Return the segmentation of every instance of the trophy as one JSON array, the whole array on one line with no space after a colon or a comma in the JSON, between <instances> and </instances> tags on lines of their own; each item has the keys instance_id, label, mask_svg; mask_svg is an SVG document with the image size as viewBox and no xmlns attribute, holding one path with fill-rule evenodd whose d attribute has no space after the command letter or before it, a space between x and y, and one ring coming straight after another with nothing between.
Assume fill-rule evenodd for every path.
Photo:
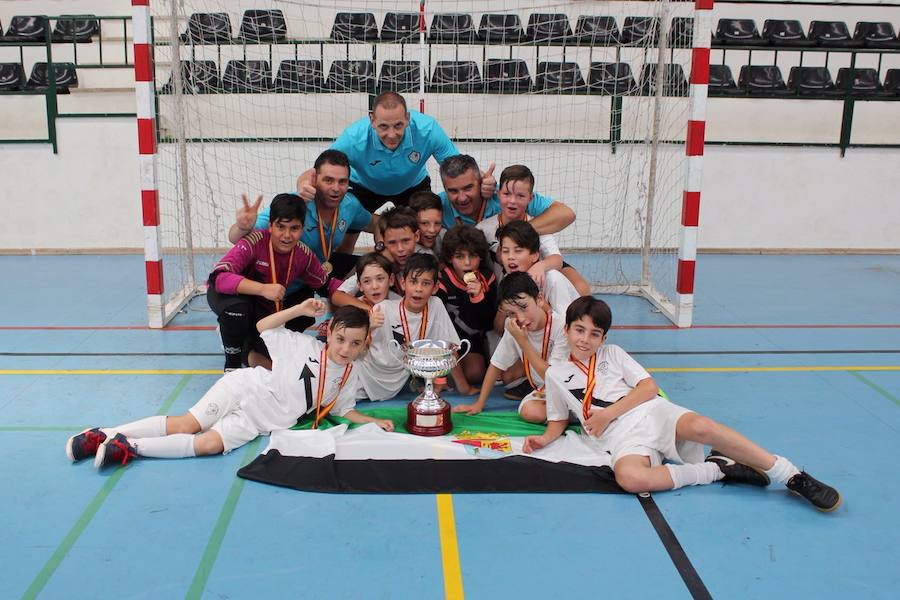
<instances>
[{"instance_id":1,"label":"trophy","mask_svg":"<svg viewBox=\"0 0 900 600\"><path fill-rule=\"evenodd\" d=\"M411 374L422 378L425 383L425 391L408 405L406 429L411 433L423 436L438 436L447 434L452 430L451 407L433 390L433 380L438 377L446 376L470 350L470 342L464 339L460 345L440 340L422 339L401 345L393 340L392 348L401 353L400 357L405 367ZM457 354L464 344L466 350L461 354Z\"/></svg>"}]
</instances>

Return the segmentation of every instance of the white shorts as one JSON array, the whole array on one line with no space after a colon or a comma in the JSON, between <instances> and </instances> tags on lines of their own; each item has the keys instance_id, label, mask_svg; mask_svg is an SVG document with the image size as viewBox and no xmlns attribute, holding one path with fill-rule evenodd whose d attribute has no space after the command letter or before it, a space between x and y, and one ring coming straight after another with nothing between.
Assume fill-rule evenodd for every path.
<instances>
[{"instance_id":1,"label":"white shorts","mask_svg":"<svg viewBox=\"0 0 900 600\"><path fill-rule=\"evenodd\" d=\"M640 405L613 422L607 430L597 441L607 451L611 454L613 468L619 459L628 455L648 456L652 466L661 465L664 460L683 463L698 463L704 461L704 448L702 444L690 441L676 442L676 425L681 416L694 412L660 397L656 397Z\"/></svg>"},{"instance_id":2,"label":"white shorts","mask_svg":"<svg viewBox=\"0 0 900 600\"><path fill-rule=\"evenodd\" d=\"M517 412L521 416L524 405L529 402L540 402L546 404L546 400L544 394L539 394L535 391L533 391L523 397L518 406Z\"/></svg>"},{"instance_id":3,"label":"white shorts","mask_svg":"<svg viewBox=\"0 0 900 600\"><path fill-rule=\"evenodd\" d=\"M241 401L259 395L264 397L270 393L254 374L255 369L239 369L226 374L209 389L204 395L189 411L198 421L202 431L215 430L222 437L225 454L251 441L260 435L268 432L260 431L257 425L253 423L241 408Z\"/></svg>"}]
</instances>

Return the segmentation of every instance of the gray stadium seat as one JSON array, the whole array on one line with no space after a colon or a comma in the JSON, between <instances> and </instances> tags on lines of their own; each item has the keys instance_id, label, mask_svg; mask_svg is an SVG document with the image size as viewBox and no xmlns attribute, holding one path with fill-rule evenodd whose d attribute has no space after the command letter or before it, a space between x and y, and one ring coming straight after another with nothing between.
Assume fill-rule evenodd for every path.
<instances>
[{"instance_id":1,"label":"gray stadium seat","mask_svg":"<svg viewBox=\"0 0 900 600\"><path fill-rule=\"evenodd\" d=\"M0 92L11 91L19 91L25 87L26 81L23 65L14 61L13 63L0 63Z\"/></svg>"},{"instance_id":2,"label":"gray stadium seat","mask_svg":"<svg viewBox=\"0 0 900 600\"><path fill-rule=\"evenodd\" d=\"M31 15L29 16L13 16L10 22L8 29L4 38L5 41L30 41L43 42L48 28L47 17L39 15Z\"/></svg>"},{"instance_id":3,"label":"gray stadium seat","mask_svg":"<svg viewBox=\"0 0 900 600\"><path fill-rule=\"evenodd\" d=\"M246 10L243 15L238 36L239 40L248 43L266 43L284 41L287 35L287 28L283 12L277 9L269 9L265 10Z\"/></svg>"},{"instance_id":4,"label":"gray stadium seat","mask_svg":"<svg viewBox=\"0 0 900 600\"><path fill-rule=\"evenodd\" d=\"M669 34L669 46L679 48L689 48L693 46L694 24L694 19L691 17L673 17Z\"/></svg>"},{"instance_id":5,"label":"gray stadium seat","mask_svg":"<svg viewBox=\"0 0 900 600\"><path fill-rule=\"evenodd\" d=\"M426 89L430 92L441 93L478 93L483 91L483 84L477 65L474 61L438 61L432 71L430 81Z\"/></svg>"},{"instance_id":6,"label":"gray stadium seat","mask_svg":"<svg viewBox=\"0 0 900 600\"><path fill-rule=\"evenodd\" d=\"M567 15L563 13L534 13L529 16L526 32L526 39L531 42L539 44L560 45L572 42L572 32Z\"/></svg>"},{"instance_id":7,"label":"gray stadium seat","mask_svg":"<svg viewBox=\"0 0 900 600\"><path fill-rule=\"evenodd\" d=\"M221 90L218 68L215 62L210 60L197 60L193 61L181 61L181 76L184 93L194 94L217 93ZM175 82L171 78L160 90L160 94L170 94L175 92Z\"/></svg>"},{"instance_id":8,"label":"gray stadium seat","mask_svg":"<svg viewBox=\"0 0 900 600\"><path fill-rule=\"evenodd\" d=\"M876 69L872 68L856 68L852 69L844 67L845 68L839 68L835 85L837 90L841 92L858 96L866 96L877 95L882 91L882 87L878 77L878 73Z\"/></svg>"},{"instance_id":9,"label":"gray stadium seat","mask_svg":"<svg viewBox=\"0 0 900 600\"><path fill-rule=\"evenodd\" d=\"M590 93L604 95L628 95L637 93L638 87L628 63L620 62L612 63L606 62L591 62L588 80L588 88Z\"/></svg>"},{"instance_id":10,"label":"gray stadium seat","mask_svg":"<svg viewBox=\"0 0 900 600\"><path fill-rule=\"evenodd\" d=\"M75 64L66 62L67 63L54 63L56 88L58 93L67 93L70 87L77 87L78 82ZM36 62L33 67L31 74L26 86L29 89L46 89L49 85L47 62Z\"/></svg>"},{"instance_id":11,"label":"gray stadium seat","mask_svg":"<svg viewBox=\"0 0 900 600\"><path fill-rule=\"evenodd\" d=\"M332 92L359 92L374 93L376 84L375 69L375 61L365 60L337 60L332 63L326 83L326 90Z\"/></svg>"},{"instance_id":12,"label":"gray stadium seat","mask_svg":"<svg viewBox=\"0 0 900 600\"><path fill-rule=\"evenodd\" d=\"M182 42L192 44L225 44L230 43L232 35L231 23L227 13L194 13L189 16L187 30L179 36Z\"/></svg>"},{"instance_id":13,"label":"gray stadium seat","mask_svg":"<svg viewBox=\"0 0 900 600\"><path fill-rule=\"evenodd\" d=\"M519 15L515 14L483 14L481 19L478 31L478 38L482 41L489 43L505 43L516 44L520 43L524 40L525 35Z\"/></svg>"},{"instance_id":14,"label":"gray stadium seat","mask_svg":"<svg viewBox=\"0 0 900 600\"><path fill-rule=\"evenodd\" d=\"M900 95L900 68L887 69L884 80L883 89L884 94L897 96Z\"/></svg>"},{"instance_id":15,"label":"gray stadium seat","mask_svg":"<svg viewBox=\"0 0 900 600\"><path fill-rule=\"evenodd\" d=\"M385 16L381 30L381 40L388 42L396 42L413 43L418 42L420 34L419 27L420 14L413 12L388 12Z\"/></svg>"},{"instance_id":16,"label":"gray stadium seat","mask_svg":"<svg viewBox=\"0 0 900 600\"><path fill-rule=\"evenodd\" d=\"M272 91L273 85L269 61L264 60L229 60L226 66L222 78L222 88L224 92L239 93L263 93Z\"/></svg>"},{"instance_id":17,"label":"gray stadium seat","mask_svg":"<svg viewBox=\"0 0 900 600\"><path fill-rule=\"evenodd\" d=\"M892 24L888 22L857 22L854 33L854 40L867 47L876 48L900 48L900 44Z\"/></svg>"},{"instance_id":18,"label":"gray stadium seat","mask_svg":"<svg viewBox=\"0 0 900 600\"><path fill-rule=\"evenodd\" d=\"M428 41L432 43L440 43L463 44L475 42L477 37L471 14L461 13L442 13L433 15L430 31L428 35Z\"/></svg>"},{"instance_id":19,"label":"gray stadium seat","mask_svg":"<svg viewBox=\"0 0 900 600\"><path fill-rule=\"evenodd\" d=\"M574 43L579 45L596 46L614 46L619 44L619 32L618 25L614 17L610 16L584 15L580 15L576 22L574 37Z\"/></svg>"},{"instance_id":20,"label":"gray stadium seat","mask_svg":"<svg viewBox=\"0 0 900 600\"><path fill-rule=\"evenodd\" d=\"M274 83L275 91L285 93L312 93L324 91L324 76L321 60L283 60L280 64Z\"/></svg>"},{"instance_id":21,"label":"gray stadium seat","mask_svg":"<svg viewBox=\"0 0 900 600\"><path fill-rule=\"evenodd\" d=\"M402 93L418 91L419 87L420 73L420 65L419 61L408 61L386 60L382 65L377 84L378 92L393 91Z\"/></svg>"},{"instance_id":22,"label":"gray stadium seat","mask_svg":"<svg viewBox=\"0 0 900 600\"><path fill-rule=\"evenodd\" d=\"M485 91L491 93L528 93L531 89L531 80L527 65L523 59L489 59L485 61L483 72Z\"/></svg>"},{"instance_id":23,"label":"gray stadium seat","mask_svg":"<svg viewBox=\"0 0 900 600\"><path fill-rule=\"evenodd\" d=\"M90 43L92 37L100 33L100 28L99 21L95 15L61 15L57 20L52 36L54 41L63 42Z\"/></svg>"},{"instance_id":24,"label":"gray stadium seat","mask_svg":"<svg viewBox=\"0 0 900 600\"><path fill-rule=\"evenodd\" d=\"M846 24L842 21L821 21L815 20L810 22L808 34L808 39L818 45L826 47L849 47L858 46L861 44L853 39Z\"/></svg>"},{"instance_id":25,"label":"gray stadium seat","mask_svg":"<svg viewBox=\"0 0 900 600\"><path fill-rule=\"evenodd\" d=\"M333 26L331 32L331 39L338 41L373 41L378 39L378 33L377 24L373 13L363 12L340 12L336 14Z\"/></svg>"},{"instance_id":26,"label":"gray stadium seat","mask_svg":"<svg viewBox=\"0 0 900 600\"><path fill-rule=\"evenodd\" d=\"M574 62L561 62L547 61L538 63L534 91L544 93L571 94L583 93L587 91L587 87L580 71L578 63Z\"/></svg>"}]
</instances>

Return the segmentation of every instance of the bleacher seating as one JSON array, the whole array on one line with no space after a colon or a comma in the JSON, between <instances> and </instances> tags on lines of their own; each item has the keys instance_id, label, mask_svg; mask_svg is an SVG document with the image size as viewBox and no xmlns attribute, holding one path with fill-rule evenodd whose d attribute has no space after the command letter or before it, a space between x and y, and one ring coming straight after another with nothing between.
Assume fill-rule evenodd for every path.
<instances>
[{"instance_id":1,"label":"bleacher seating","mask_svg":"<svg viewBox=\"0 0 900 600\"><path fill-rule=\"evenodd\" d=\"M581 73L578 63L574 62L564 62L547 61L538 63L535 81L535 92L566 94L585 93L587 87Z\"/></svg>"},{"instance_id":2,"label":"bleacher seating","mask_svg":"<svg viewBox=\"0 0 900 600\"><path fill-rule=\"evenodd\" d=\"M572 32L567 15L563 13L534 13L529 16L526 32L526 39L531 42L541 44L564 44L570 41L572 36Z\"/></svg>"},{"instance_id":3,"label":"bleacher seating","mask_svg":"<svg viewBox=\"0 0 900 600\"><path fill-rule=\"evenodd\" d=\"M420 78L420 63L416 61L385 60L381 67L380 73L377 84L378 92L393 91L401 93L405 93L418 91Z\"/></svg>"},{"instance_id":4,"label":"bleacher seating","mask_svg":"<svg viewBox=\"0 0 900 600\"><path fill-rule=\"evenodd\" d=\"M528 71L528 65L521 58L489 58L484 63L484 91L503 94L524 94L531 91L531 76Z\"/></svg>"},{"instance_id":5,"label":"bleacher seating","mask_svg":"<svg viewBox=\"0 0 900 600\"><path fill-rule=\"evenodd\" d=\"M197 94L215 93L221 90L221 85L218 68L215 62L210 60L195 60L191 61L181 61L181 74L182 86L188 93ZM170 94L175 92L175 83L172 77L159 91L163 94Z\"/></svg>"},{"instance_id":6,"label":"bleacher seating","mask_svg":"<svg viewBox=\"0 0 900 600\"><path fill-rule=\"evenodd\" d=\"M519 15L515 14L484 14L481 19L478 31L478 38L482 41L489 43L519 44L525 39L525 35Z\"/></svg>"},{"instance_id":7,"label":"bleacher seating","mask_svg":"<svg viewBox=\"0 0 900 600\"><path fill-rule=\"evenodd\" d=\"M241 93L262 93L271 91L273 87L270 65L267 60L229 60L226 66L222 78L222 88L224 92Z\"/></svg>"},{"instance_id":8,"label":"bleacher seating","mask_svg":"<svg viewBox=\"0 0 900 600\"><path fill-rule=\"evenodd\" d=\"M388 12L385 16L381 31L381 40L387 42L418 42L420 33L419 29L419 25L420 14L413 12Z\"/></svg>"},{"instance_id":9,"label":"bleacher seating","mask_svg":"<svg viewBox=\"0 0 900 600\"><path fill-rule=\"evenodd\" d=\"M17 91L23 89L26 83L25 73L23 67L20 63L0 63L0 92Z\"/></svg>"},{"instance_id":10,"label":"bleacher seating","mask_svg":"<svg viewBox=\"0 0 900 600\"><path fill-rule=\"evenodd\" d=\"M52 36L53 41L60 42L67 42L86 43L91 42L91 38L100 33L99 21L95 15L61 15L57 20Z\"/></svg>"},{"instance_id":11,"label":"bleacher seating","mask_svg":"<svg viewBox=\"0 0 900 600\"><path fill-rule=\"evenodd\" d=\"M226 44L230 43L232 35L231 23L227 13L192 13L189 18L186 32L181 34L180 39L183 43L196 44Z\"/></svg>"},{"instance_id":12,"label":"bleacher seating","mask_svg":"<svg viewBox=\"0 0 900 600\"><path fill-rule=\"evenodd\" d=\"M888 69L885 75L883 86L883 90L884 94L889 95L900 96L900 68L891 68L893 69Z\"/></svg>"},{"instance_id":13,"label":"bleacher seating","mask_svg":"<svg viewBox=\"0 0 900 600\"><path fill-rule=\"evenodd\" d=\"M55 80L56 88L58 93L67 93L70 88L77 87L78 81L75 65L72 63L65 62L63 63L53 63L55 72ZM48 72L48 66L46 62L37 62L33 66L29 79L26 85L26 89L42 90L48 88L50 83Z\"/></svg>"},{"instance_id":14,"label":"bleacher seating","mask_svg":"<svg viewBox=\"0 0 900 600\"><path fill-rule=\"evenodd\" d=\"M47 17L38 15L33 15L29 16L13 16L4 37L4 41L41 42L45 41L48 26Z\"/></svg>"},{"instance_id":15,"label":"bleacher seating","mask_svg":"<svg viewBox=\"0 0 900 600\"><path fill-rule=\"evenodd\" d=\"M711 64L710 67L708 89L709 96L726 96L739 94L741 91L736 84L729 66L722 64Z\"/></svg>"},{"instance_id":16,"label":"bleacher seating","mask_svg":"<svg viewBox=\"0 0 900 600\"><path fill-rule=\"evenodd\" d=\"M788 84L788 88L800 95L820 95L827 94L834 95L836 91L832 78L829 71L826 67L792 67L789 74Z\"/></svg>"},{"instance_id":17,"label":"bleacher seating","mask_svg":"<svg viewBox=\"0 0 900 600\"><path fill-rule=\"evenodd\" d=\"M753 19L719 19L717 27L713 39L713 44L726 45L751 46L752 45L765 45L767 42L761 36Z\"/></svg>"},{"instance_id":18,"label":"bleacher seating","mask_svg":"<svg viewBox=\"0 0 900 600\"><path fill-rule=\"evenodd\" d=\"M274 83L274 91L285 93L302 93L321 92L324 88L324 75L321 60L283 60L280 64Z\"/></svg>"},{"instance_id":19,"label":"bleacher seating","mask_svg":"<svg viewBox=\"0 0 900 600\"><path fill-rule=\"evenodd\" d=\"M858 46L860 43L852 38L846 23L839 21L824 21L812 20L810 24L807 38L812 42L821 46L832 47L847 47Z\"/></svg>"},{"instance_id":20,"label":"bleacher seating","mask_svg":"<svg viewBox=\"0 0 900 600\"><path fill-rule=\"evenodd\" d=\"M604 95L629 95L637 92L638 87L629 64L622 62L611 63L605 62L592 62L589 69L588 86L590 93Z\"/></svg>"},{"instance_id":21,"label":"bleacher seating","mask_svg":"<svg viewBox=\"0 0 900 600\"><path fill-rule=\"evenodd\" d=\"M764 21L762 37L766 42L776 46L783 46L787 47L796 46L809 46L813 44L807 38L800 22L796 20L768 19Z\"/></svg>"},{"instance_id":22,"label":"bleacher seating","mask_svg":"<svg viewBox=\"0 0 900 600\"><path fill-rule=\"evenodd\" d=\"M640 16L642 17L626 17L623 24L620 36L620 43L627 46L653 46L658 42L660 23L658 18L654 17Z\"/></svg>"},{"instance_id":23,"label":"bleacher seating","mask_svg":"<svg viewBox=\"0 0 900 600\"><path fill-rule=\"evenodd\" d=\"M483 91L483 83L475 61L438 61L432 71L431 78L426 88L428 92L437 93L477 93Z\"/></svg>"},{"instance_id":24,"label":"bleacher seating","mask_svg":"<svg viewBox=\"0 0 900 600\"><path fill-rule=\"evenodd\" d=\"M574 43L579 45L596 46L614 46L618 44L620 35L617 22L613 16L606 16L580 15L576 22L574 37Z\"/></svg>"},{"instance_id":25,"label":"bleacher seating","mask_svg":"<svg viewBox=\"0 0 900 600\"><path fill-rule=\"evenodd\" d=\"M248 10L244 12L238 35L238 40L248 43L264 43L284 41L287 35L287 28L285 19L282 11L277 9L266 9L264 10Z\"/></svg>"},{"instance_id":26,"label":"bleacher seating","mask_svg":"<svg viewBox=\"0 0 900 600\"><path fill-rule=\"evenodd\" d=\"M778 94L788 94L787 87L783 79L781 71L777 65L743 65L740 71L738 83L738 88L752 95L759 94L769 95Z\"/></svg>"},{"instance_id":27,"label":"bleacher seating","mask_svg":"<svg viewBox=\"0 0 900 600\"><path fill-rule=\"evenodd\" d=\"M854 40L870 48L900 48L900 44L892 24L888 22L857 22L853 36Z\"/></svg>"},{"instance_id":28,"label":"bleacher seating","mask_svg":"<svg viewBox=\"0 0 900 600\"><path fill-rule=\"evenodd\" d=\"M374 61L366 60L335 60L332 64L325 86L328 91L335 92L356 92L375 93L376 79Z\"/></svg>"},{"instance_id":29,"label":"bleacher seating","mask_svg":"<svg viewBox=\"0 0 900 600\"><path fill-rule=\"evenodd\" d=\"M459 44L475 43L477 36L472 16L465 13L442 13L433 15L430 32L428 34L428 41L432 43Z\"/></svg>"},{"instance_id":30,"label":"bleacher seating","mask_svg":"<svg viewBox=\"0 0 900 600\"><path fill-rule=\"evenodd\" d=\"M686 96L688 92L688 83L685 77L683 69L680 64L675 64L665 63L662 68L663 78L662 94L665 96ZM650 96L656 94L657 78L656 80L657 63L648 63L643 66L641 73L641 79L640 88L641 94Z\"/></svg>"},{"instance_id":31,"label":"bleacher seating","mask_svg":"<svg viewBox=\"0 0 900 600\"><path fill-rule=\"evenodd\" d=\"M331 39L338 41L374 41L378 39L378 31L374 13L362 12L338 12L335 17L334 23L331 32Z\"/></svg>"},{"instance_id":32,"label":"bleacher seating","mask_svg":"<svg viewBox=\"0 0 900 600\"><path fill-rule=\"evenodd\" d=\"M673 17L669 37L669 46L679 48L689 48L693 46L694 19L691 17Z\"/></svg>"},{"instance_id":33,"label":"bleacher seating","mask_svg":"<svg viewBox=\"0 0 900 600\"><path fill-rule=\"evenodd\" d=\"M856 68L852 69L844 67L839 68L835 85L836 89L840 92L848 93L859 96L866 96L877 95L882 89L877 70L873 68Z\"/></svg>"}]
</instances>

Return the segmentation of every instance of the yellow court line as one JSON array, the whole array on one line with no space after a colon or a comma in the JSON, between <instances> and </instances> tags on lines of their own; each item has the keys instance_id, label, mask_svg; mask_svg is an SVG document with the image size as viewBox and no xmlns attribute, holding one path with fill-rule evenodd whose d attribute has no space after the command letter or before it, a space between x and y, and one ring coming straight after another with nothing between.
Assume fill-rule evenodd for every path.
<instances>
[{"instance_id":1,"label":"yellow court line","mask_svg":"<svg viewBox=\"0 0 900 600\"><path fill-rule=\"evenodd\" d=\"M770 366L748 367L735 366L729 367L666 367L648 368L648 372L665 373L766 372L800 372L833 371L900 371L900 365L875 366L855 365L848 366ZM107 369L103 370L75 369L62 369L56 370L46 369L0 370L0 375L222 375L222 371L214 369L198 370L183 369L159 370L123 370Z\"/></svg>"},{"instance_id":2,"label":"yellow court line","mask_svg":"<svg viewBox=\"0 0 900 600\"><path fill-rule=\"evenodd\" d=\"M453 508L452 495L448 494L438 494L436 497L440 536L444 581L445 597L450 600L460 600L464 598L457 539L456 534Z\"/></svg>"}]
</instances>

